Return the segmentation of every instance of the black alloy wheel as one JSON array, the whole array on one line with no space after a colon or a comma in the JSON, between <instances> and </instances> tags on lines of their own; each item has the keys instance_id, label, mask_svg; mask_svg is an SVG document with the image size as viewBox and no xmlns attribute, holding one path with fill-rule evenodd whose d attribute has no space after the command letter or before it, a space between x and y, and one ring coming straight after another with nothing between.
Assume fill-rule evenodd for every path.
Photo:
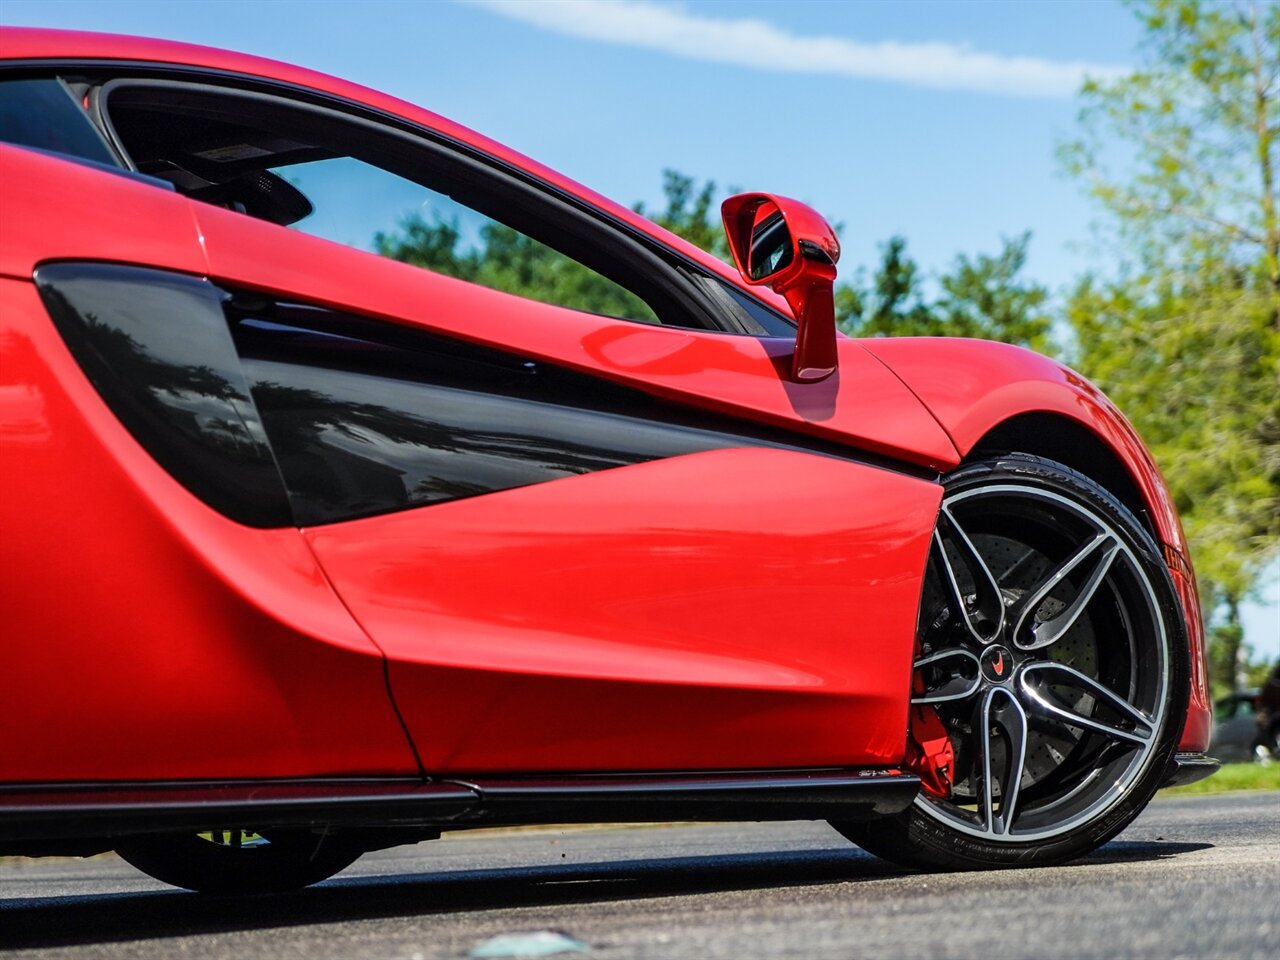
<instances>
[{"instance_id":1,"label":"black alloy wheel","mask_svg":"<svg viewBox=\"0 0 1280 960\"><path fill-rule=\"evenodd\" d=\"M876 855L911 866L950 869L1056 863L1087 853L1115 835L1138 814L1158 788L1181 733L1188 698L1188 657L1183 618L1169 574L1151 537L1122 505L1089 478L1048 460L1015 454L961 468L948 479L933 540L920 611L911 709L935 710L955 753L948 796L923 791L908 811L887 820L835 825L849 838Z\"/></svg>"}]
</instances>

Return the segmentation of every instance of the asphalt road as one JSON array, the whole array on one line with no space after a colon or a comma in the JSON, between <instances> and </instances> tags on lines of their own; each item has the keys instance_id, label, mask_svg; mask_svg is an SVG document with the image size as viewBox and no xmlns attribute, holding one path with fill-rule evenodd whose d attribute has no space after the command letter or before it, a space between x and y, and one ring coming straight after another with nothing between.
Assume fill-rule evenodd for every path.
<instances>
[{"instance_id":1,"label":"asphalt road","mask_svg":"<svg viewBox=\"0 0 1280 960\"><path fill-rule=\"evenodd\" d=\"M0 862L0 950L25 957L236 958L462 958L496 935L557 928L589 946L589 951L558 956L598 958L1131 957L1280 957L1280 792L1203 797L1158 799L1128 831L1094 855L1069 866L972 874L916 874L886 865L852 847L822 823L798 823L547 830L509 834L467 834L367 856L336 878L308 891L278 898L209 899L170 890L141 876L115 857Z\"/></svg>"}]
</instances>

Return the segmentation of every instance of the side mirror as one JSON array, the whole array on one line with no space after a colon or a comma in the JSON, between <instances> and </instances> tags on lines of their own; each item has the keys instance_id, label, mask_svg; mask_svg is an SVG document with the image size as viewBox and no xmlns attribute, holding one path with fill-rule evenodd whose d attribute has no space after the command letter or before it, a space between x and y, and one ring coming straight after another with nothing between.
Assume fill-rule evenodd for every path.
<instances>
[{"instance_id":1,"label":"side mirror","mask_svg":"<svg viewBox=\"0 0 1280 960\"><path fill-rule=\"evenodd\" d=\"M767 285L787 299L798 325L791 379L801 382L819 381L830 375L837 367L836 333L833 288L840 246L834 231L822 216L804 203L774 195L756 193L733 196L722 203L722 218L735 264L748 285Z\"/></svg>"}]
</instances>

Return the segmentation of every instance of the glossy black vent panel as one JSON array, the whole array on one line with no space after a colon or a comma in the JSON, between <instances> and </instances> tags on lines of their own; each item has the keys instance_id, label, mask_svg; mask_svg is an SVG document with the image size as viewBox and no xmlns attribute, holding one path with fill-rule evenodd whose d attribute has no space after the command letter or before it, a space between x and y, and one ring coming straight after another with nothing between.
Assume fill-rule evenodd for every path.
<instances>
[{"instance_id":1,"label":"glossy black vent panel","mask_svg":"<svg viewBox=\"0 0 1280 960\"><path fill-rule=\"evenodd\" d=\"M313 526L451 501L658 459L732 447L771 447L848 457L845 448L737 419L699 411L596 376L415 328L326 309L224 290L203 279L172 273L110 264L63 263L41 266L35 279L56 327L93 385L127 430L186 488L226 516L251 526Z\"/></svg>"},{"instance_id":2,"label":"glossy black vent panel","mask_svg":"<svg viewBox=\"0 0 1280 960\"><path fill-rule=\"evenodd\" d=\"M288 501L228 331L223 305L225 294L206 281L178 274L109 264L63 263L40 266L35 279L44 303L68 347L99 394L130 433L175 479L207 504L238 522L258 527L286 526L293 522Z\"/></svg>"},{"instance_id":3,"label":"glossy black vent panel","mask_svg":"<svg viewBox=\"0 0 1280 960\"><path fill-rule=\"evenodd\" d=\"M434 504L660 458L745 444L742 436L679 421L677 409L659 411L660 402L644 394L560 368L421 332L300 308L277 308L270 317L247 316L233 326L246 375L288 488L297 521L303 526Z\"/></svg>"}]
</instances>

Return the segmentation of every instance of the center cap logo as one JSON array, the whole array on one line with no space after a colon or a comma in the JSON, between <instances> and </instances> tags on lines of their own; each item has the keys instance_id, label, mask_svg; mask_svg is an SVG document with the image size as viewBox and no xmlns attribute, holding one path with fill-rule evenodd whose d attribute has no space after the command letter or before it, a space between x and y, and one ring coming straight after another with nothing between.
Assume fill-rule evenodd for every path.
<instances>
[{"instance_id":1,"label":"center cap logo","mask_svg":"<svg viewBox=\"0 0 1280 960\"><path fill-rule=\"evenodd\" d=\"M984 678L993 683L1002 683L1008 680L1012 674L1014 665L1009 651L1001 645L995 645L986 649L981 656L981 668Z\"/></svg>"}]
</instances>

